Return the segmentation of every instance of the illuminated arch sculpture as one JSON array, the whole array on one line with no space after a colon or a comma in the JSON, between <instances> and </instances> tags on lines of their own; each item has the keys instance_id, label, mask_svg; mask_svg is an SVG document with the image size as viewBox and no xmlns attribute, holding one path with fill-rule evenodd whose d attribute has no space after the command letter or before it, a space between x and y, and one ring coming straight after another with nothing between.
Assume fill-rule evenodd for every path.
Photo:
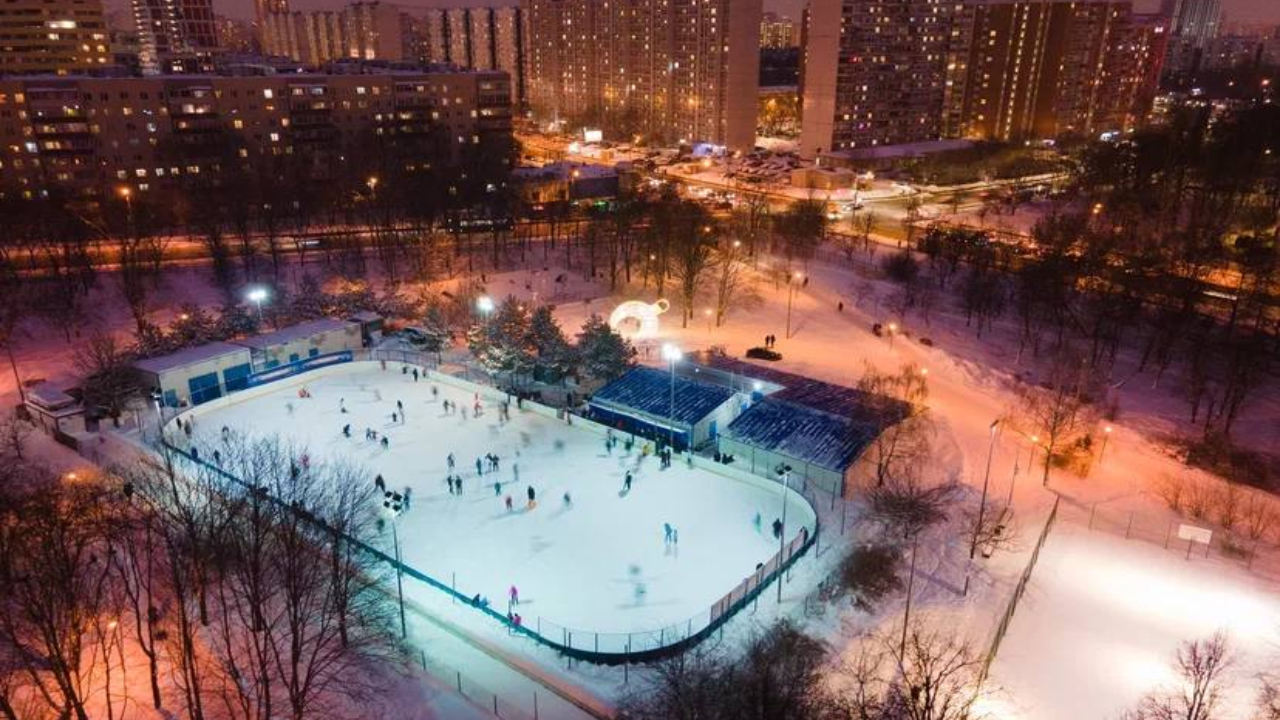
<instances>
[{"instance_id":1,"label":"illuminated arch sculpture","mask_svg":"<svg viewBox=\"0 0 1280 720\"><path fill-rule=\"evenodd\" d=\"M643 339L657 336L659 328L658 316L669 311L670 304L667 300L661 299L652 304L639 301L626 301L617 306L610 316L609 324L612 329L631 338ZM629 333L625 323L630 320L634 320L639 326L638 330Z\"/></svg>"}]
</instances>

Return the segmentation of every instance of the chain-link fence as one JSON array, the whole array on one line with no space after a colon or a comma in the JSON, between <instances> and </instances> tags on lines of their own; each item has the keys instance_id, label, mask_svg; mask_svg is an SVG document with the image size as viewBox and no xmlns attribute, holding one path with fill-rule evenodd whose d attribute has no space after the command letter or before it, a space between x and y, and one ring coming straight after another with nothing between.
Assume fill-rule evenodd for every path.
<instances>
[{"instance_id":1,"label":"chain-link fence","mask_svg":"<svg viewBox=\"0 0 1280 720\"><path fill-rule=\"evenodd\" d=\"M980 682L985 681L1026 589L1038 561L1040 553L1058 516L1061 497L1057 498L1039 535L1030 557L1017 582L1007 605L996 627L980 673Z\"/></svg>"},{"instance_id":2,"label":"chain-link fence","mask_svg":"<svg viewBox=\"0 0 1280 720\"><path fill-rule=\"evenodd\" d=\"M1084 506L1069 506L1063 513L1070 519L1086 526L1091 532L1102 532L1161 547L1188 560L1203 559L1220 559L1236 565L1255 575L1270 581L1280 583L1280 563L1266 534L1242 521L1237 527L1226 529L1207 520L1163 517L1151 514L1093 504Z\"/></svg>"}]
</instances>

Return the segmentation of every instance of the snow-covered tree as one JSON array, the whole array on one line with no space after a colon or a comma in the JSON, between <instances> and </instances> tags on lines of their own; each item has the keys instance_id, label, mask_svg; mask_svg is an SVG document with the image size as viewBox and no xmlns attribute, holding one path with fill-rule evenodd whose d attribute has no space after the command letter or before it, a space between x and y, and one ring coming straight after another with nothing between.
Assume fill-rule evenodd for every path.
<instances>
[{"instance_id":1,"label":"snow-covered tree","mask_svg":"<svg viewBox=\"0 0 1280 720\"><path fill-rule=\"evenodd\" d=\"M573 373L577 363L576 350L570 343L554 317L550 306L544 305L535 309L530 319L529 340L533 348L535 367L549 379L559 379Z\"/></svg>"},{"instance_id":2,"label":"snow-covered tree","mask_svg":"<svg viewBox=\"0 0 1280 720\"><path fill-rule=\"evenodd\" d=\"M218 321L197 304L185 303L179 309L179 313L169 326L166 339L171 348L178 349L204 344L219 339Z\"/></svg>"},{"instance_id":3,"label":"snow-covered tree","mask_svg":"<svg viewBox=\"0 0 1280 720\"><path fill-rule=\"evenodd\" d=\"M473 355L488 372L495 375L508 375L512 381L531 372L534 366L533 349L529 341L529 317L522 305L510 295L483 321L475 325L468 334L468 344Z\"/></svg>"},{"instance_id":4,"label":"snow-covered tree","mask_svg":"<svg viewBox=\"0 0 1280 720\"><path fill-rule=\"evenodd\" d=\"M332 304L332 300L324 290L319 280L309 273L305 273L299 282L297 291L288 304L289 314L296 320L312 320L325 317Z\"/></svg>"},{"instance_id":5,"label":"snow-covered tree","mask_svg":"<svg viewBox=\"0 0 1280 720\"><path fill-rule=\"evenodd\" d=\"M135 356L116 343L115 339L108 335L100 335L91 339L76 352L75 361L78 370L84 375L83 388L85 406L98 408L102 413L117 420L130 402L139 392L136 376L131 366Z\"/></svg>"},{"instance_id":6,"label":"snow-covered tree","mask_svg":"<svg viewBox=\"0 0 1280 720\"><path fill-rule=\"evenodd\" d=\"M438 303L433 303L427 307L422 326L425 335L424 350L436 354L437 362L441 362L441 355L443 351L452 341L452 331L446 317L445 309Z\"/></svg>"},{"instance_id":7,"label":"snow-covered tree","mask_svg":"<svg viewBox=\"0 0 1280 720\"><path fill-rule=\"evenodd\" d=\"M591 378L607 382L621 376L635 363L636 351L630 342L613 330L603 318L598 315L591 315L584 324L580 333L577 348L582 371Z\"/></svg>"},{"instance_id":8,"label":"snow-covered tree","mask_svg":"<svg viewBox=\"0 0 1280 720\"><path fill-rule=\"evenodd\" d=\"M256 313L243 305L235 303L228 303L221 307L217 327L217 334L219 338L224 339L243 337L258 332L258 318Z\"/></svg>"}]
</instances>

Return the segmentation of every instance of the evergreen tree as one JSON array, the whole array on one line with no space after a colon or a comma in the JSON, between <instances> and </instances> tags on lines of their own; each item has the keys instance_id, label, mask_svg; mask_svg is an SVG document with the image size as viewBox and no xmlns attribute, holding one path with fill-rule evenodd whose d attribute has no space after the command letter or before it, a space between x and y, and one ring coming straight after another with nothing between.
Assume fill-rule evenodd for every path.
<instances>
[{"instance_id":1,"label":"evergreen tree","mask_svg":"<svg viewBox=\"0 0 1280 720\"><path fill-rule=\"evenodd\" d=\"M223 340L248 336L258 332L258 318L256 311L252 311L239 303L227 303L220 310L216 333L218 338Z\"/></svg>"},{"instance_id":2,"label":"evergreen tree","mask_svg":"<svg viewBox=\"0 0 1280 720\"><path fill-rule=\"evenodd\" d=\"M436 353L438 364L442 360L441 356L443 351L452 341L452 332L446 319L444 309L437 303L432 303L427 309L424 319L422 328L425 334L424 351Z\"/></svg>"},{"instance_id":3,"label":"evergreen tree","mask_svg":"<svg viewBox=\"0 0 1280 720\"><path fill-rule=\"evenodd\" d=\"M512 381L531 372L534 366L533 348L529 341L529 321L528 314L514 297L508 297L486 320L475 325L468 334L468 341L471 352L481 366L494 375L508 375Z\"/></svg>"},{"instance_id":4,"label":"evergreen tree","mask_svg":"<svg viewBox=\"0 0 1280 720\"><path fill-rule=\"evenodd\" d=\"M169 346L175 349L180 349L208 343L218 339L218 321L198 305L191 303L185 303L179 309L179 313L169 327L166 339Z\"/></svg>"},{"instance_id":5,"label":"evergreen tree","mask_svg":"<svg viewBox=\"0 0 1280 720\"><path fill-rule=\"evenodd\" d=\"M582 370L588 377L607 382L621 376L635 363L636 351L630 342L614 331L600 315L593 315L586 320L578 336L579 340L577 348Z\"/></svg>"},{"instance_id":6,"label":"evergreen tree","mask_svg":"<svg viewBox=\"0 0 1280 720\"><path fill-rule=\"evenodd\" d=\"M290 314L294 320L301 321L318 319L326 316L329 306L333 304L333 300L324 290L319 280L308 272L300 279L297 291L288 305Z\"/></svg>"},{"instance_id":7,"label":"evergreen tree","mask_svg":"<svg viewBox=\"0 0 1280 720\"><path fill-rule=\"evenodd\" d=\"M544 305L535 309L530 320L529 341L533 348L535 367L544 374L546 380L558 380L574 372L577 361L575 348L570 344L564 333L554 318L550 306Z\"/></svg>"}]
</instances>

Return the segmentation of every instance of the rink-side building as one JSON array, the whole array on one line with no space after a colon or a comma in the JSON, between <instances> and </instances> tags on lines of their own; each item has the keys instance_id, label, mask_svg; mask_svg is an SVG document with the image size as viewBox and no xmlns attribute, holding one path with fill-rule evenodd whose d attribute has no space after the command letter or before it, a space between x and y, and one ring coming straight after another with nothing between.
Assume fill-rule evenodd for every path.
<instances>
[{"instance_id":1,"label":"rink-side building","mask_svg":"<svg viewBox=\"0 0 1280 720\"><path fill-rule=\"evenodd\" d=\"M734 420L741 407L741 399L729 388L699 382L677 375L673 383L671 373L643 366L633 369L617 380L597 391L589 401L591 417L601 423L627 433L665 442L670 438L678 449L701 448L714 441L721 430Z\"/></svg>"}]
</instances>

